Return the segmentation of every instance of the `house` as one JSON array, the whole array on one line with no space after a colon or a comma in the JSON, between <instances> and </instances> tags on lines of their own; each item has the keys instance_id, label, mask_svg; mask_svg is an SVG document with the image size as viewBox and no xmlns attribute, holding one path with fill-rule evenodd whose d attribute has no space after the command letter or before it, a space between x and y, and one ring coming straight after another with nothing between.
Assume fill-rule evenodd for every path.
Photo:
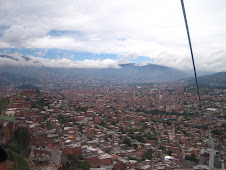
<instances>
[{"instance_id":1,"label":"house","mask_svg":"<svg viewBox=\"0 0 226 170\"><path fill-rule=\"evenodd\" d=\"M29 157L34 163L37 166L43 167L40 169L57 169L62 167L62 163L61 159L62 151L56 151L49 149L44 149L32 147L31 150ZM42 168L44 167L49 167L47 168Z\"/></svg>"},{"instance_id":2,"label":"house","mask_svg":"<svg viewBox=\"0 0 226 170\"><path fill-rule=\"evenodd\" d=\"M38 147L43 147L43 148L47 147L47 135L46 131L40 131L35 133L31 136L30 143L30 144Z\"/></svg>"},{"instance_id":3,"label":"house","mask_svg":"<svg viewBox=\"0 0 226 170\"><path fill-rule=\"evenodd\" d=\"M16 112L17 108L10 108L5 111L5 115L8 116L14 117L14 116Z\"/></svg>"}]
</instances>

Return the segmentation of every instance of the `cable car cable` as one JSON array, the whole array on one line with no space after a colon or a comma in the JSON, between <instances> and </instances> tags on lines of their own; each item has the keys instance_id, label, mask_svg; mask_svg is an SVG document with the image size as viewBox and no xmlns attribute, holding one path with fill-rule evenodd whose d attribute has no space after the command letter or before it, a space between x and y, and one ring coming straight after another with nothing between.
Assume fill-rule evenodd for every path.
<instances>
[{"instance_id":1,"label":"cable car cable","mask_svg":"<svg viewBox=\"0 0 226 170\"><path fill-rule=\"evenodd\" d=\"M189 30L187 20L185 9L183 0L181 0L181 4L183 12L184 19L187 33L187 35L189 43L190 50L192 59L193 66L195 77L196 84L197 88L198 96L200 108L202 118L203 118L203 114L201 102L200 92L199 87L198 80L196 72L195 63L193 53L192 46L190 38Z\"/></svg>"}]
</instances>

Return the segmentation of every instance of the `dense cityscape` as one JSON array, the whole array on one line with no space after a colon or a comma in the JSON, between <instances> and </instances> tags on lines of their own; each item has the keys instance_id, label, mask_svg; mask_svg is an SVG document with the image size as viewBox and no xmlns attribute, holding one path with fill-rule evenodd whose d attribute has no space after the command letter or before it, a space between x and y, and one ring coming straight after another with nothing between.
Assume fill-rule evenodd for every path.
<instances>
[{"instance_id":1,"label":"dense cityscape","mask_svg":"<svg viewBox=\"0 0 226 170\"><path fill-rule=\"evenodd\" d=\"M226 33L226 0L207 0L118 0L114 1L98 0L37 0L33 1L25 0L0 0L0 157L0 170L226 170Z\"/></svg>"},{"instance_id":2,"label":"dense cityscape","mask_svg":"<svg viewBox=\"0 0 226 170\"><path fill-rule=\"evenodd\" d=\"M201 89L203 115L201 115L197 94L195 87L184 82L170 83L159 83L119 85L105 85L99 86L94 80L91 85L77 87L72 89L59 87L56 91L51 85L43 90L27 90L13 89L7 91L3 89L0 96L5 96L5 106L0 117L1 121L1 142L8 152L9 158L7 166L20 166L14 162L16 157L22 157L27 163L27 168L34 169L113 169L138 169L142 170L157 169L207 169L212 166L218 169L224 169L226 161L225 153L226 149L225 132L226 128L225 124L226 90L205 88ZM214 157L213 165L209 162ZM210 150L213 146L214 150Z\"/></svg>"}]
</instances>

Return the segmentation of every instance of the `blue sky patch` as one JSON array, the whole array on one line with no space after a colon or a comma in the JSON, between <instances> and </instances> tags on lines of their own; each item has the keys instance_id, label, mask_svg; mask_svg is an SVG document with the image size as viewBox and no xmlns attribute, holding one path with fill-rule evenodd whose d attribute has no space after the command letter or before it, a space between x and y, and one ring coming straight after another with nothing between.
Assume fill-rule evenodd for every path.
<instances>
[{"instance_id":1,"label":"blue sky patch","mask_svg":"<svg viewBox=\"0 0 226 170\"><path fill-rule=\"evenodd\" d=\"M146 62L150 63L154 63L154 59L152 59L148 57L144 56L139 56L130 60L132 61L130 62L134 63L138 63L138 64Z\"/></svg>"},{"instance_id":2,"label":"blue sky patch","mask_svg":"<svg viewBox=\"0 0 226 170\"><path fill-rule=\"evenodd\" d=\"M48 32L48 35L52 36L56 36L71 35L78 35L76 36L81 35L83 34L79 31L75 31L65 30L52 30Z\"/></svg>"},{"instance_id":3,"label":"blue sky patch","mask_svg":"<svg viewBox=\"0 0 226 170\"><path fill-rule=\"evenodd\" d=\"M50 59L60 59L65 58L69 59L73 61L82 61L87 59L90 60L103 60L107 59L116 60L120 58L117 54L98 53L82 52L70 50L58 49L42 49L38 48L34 49L21 48L23 49L13 48L4 48L0 49L0 53L6 54L10 54L17 53L23 55L23 56L30 55L37 57L40 57ZM150 59L149 57L143 56L139 56L135 58L131 58L130 61L132 63L136 63L138 64L146 62L153 63L154 61L154 59Z\"/></svg>"}]
</instances>

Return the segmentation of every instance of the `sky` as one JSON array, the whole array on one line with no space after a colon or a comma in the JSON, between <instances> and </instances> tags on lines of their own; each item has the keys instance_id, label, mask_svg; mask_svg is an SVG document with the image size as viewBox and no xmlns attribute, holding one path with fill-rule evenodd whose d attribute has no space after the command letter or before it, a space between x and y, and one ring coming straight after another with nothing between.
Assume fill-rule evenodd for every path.
<instances>
[{"instance_id":1,"label":"sky","mask_svg":"<svg viewBox=\"0 0 226 170\"><path fill-rule=\"evenodd\" d=\"M11 58L0 58L0 65L28 65L52 67L85 68L119 68L119 64L130 63L145 64L149 63L172 67L184 70L192 70L192 64L182 10L180 0L116 0L112 1L106 0L38 0L34 1L28 0L0 0L0 55L6 54L11 56ZM197 70L218 72L226 70L226 0L184 0L192 44ZM27 63L21 55L30 58Z\"/></svg>"}]
</instances>

